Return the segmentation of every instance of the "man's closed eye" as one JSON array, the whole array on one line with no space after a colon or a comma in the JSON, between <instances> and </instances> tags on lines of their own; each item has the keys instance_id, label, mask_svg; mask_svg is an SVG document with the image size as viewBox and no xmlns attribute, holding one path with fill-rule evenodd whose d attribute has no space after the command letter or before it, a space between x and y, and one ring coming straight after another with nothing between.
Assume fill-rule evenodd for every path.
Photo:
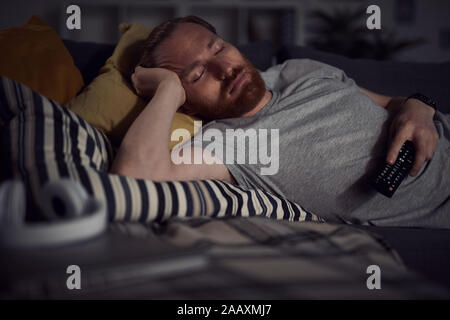
<instances>
[{"instance_id":1,"label":"man's closed eye","mask_svg":"<svg viewBox=\"0 0 450 320\"><path fill-rule=\"evenodd\" d=\"M205 72L205 68L203 68L201 72L194 78L193 82L196 82L201 79L203 75Z\"/></svg>"},{"instance_id":2,"label":"man's closed eye","mask_svg":"<svg viewBox=\"0 0 450 320\"><path fill-rule=\"evenodd\" d=\"M205 72L205 68L203 68L201 72L196 76L192 82L194 82L194 83L200 80L203 76ZM216 55L217 55L222 52L225 48L225 46L223 45L213 54Z\"/></svg>"}]
</instances>

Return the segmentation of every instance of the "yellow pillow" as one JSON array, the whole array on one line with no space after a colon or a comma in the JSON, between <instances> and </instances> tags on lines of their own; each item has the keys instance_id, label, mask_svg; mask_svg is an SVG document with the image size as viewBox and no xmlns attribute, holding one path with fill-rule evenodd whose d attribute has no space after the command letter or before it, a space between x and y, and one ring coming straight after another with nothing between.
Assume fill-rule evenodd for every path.
<instances>
[{"instance_id":1,"label":"yellow pillow","mask_svg":"<svg viewBox=\"0 0 450 320\"><path fill-rule=\"evenodd\" d=\"M28 86L40 94L61 104L66 103L76 95L83 86L83 79L70 54L55 30L43 22L38 16L35 15L30 18L26 24L20 27L16 27L0 30L0 62L0 75L5 76Z\"/></svg>"},{"instance_id":2,"label":"yellow pillow","mask_svg":"<svg viewBox=\"0 0 450 320\"><path fill-rule=\"evenodd\" d=\"M147 102L136 95L130 81L130 77L141 56L143 45L152 29L136 23L122 23L119 27L122 35L112 55L101 69L99 75L76 97L69 102L66 106L107 135L115 146L119 146L126 132L134 120L145 106ZM172 131L178 128L185 128L193 135L195 131L194 122L195 118L177 112L172 123ZM178 142L170 142L170 149Z\"/></svg>"}]
</instances>

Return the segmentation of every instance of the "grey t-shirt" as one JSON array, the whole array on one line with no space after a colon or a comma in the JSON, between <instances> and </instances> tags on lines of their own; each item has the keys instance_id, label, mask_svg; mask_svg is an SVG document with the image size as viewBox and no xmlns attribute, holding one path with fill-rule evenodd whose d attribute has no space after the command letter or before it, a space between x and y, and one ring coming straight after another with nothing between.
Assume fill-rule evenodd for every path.
<instances>
[{"instance_id":1,"label":"grey t-shirt","mask_svg":"<svg viewBox=\"0 0 450 320\"><path fill-rule=\"evenodd\" d=\"M398 226L421 226L450 228L450 117L437 112L435 121L440 137L433 159L426 164L417 177L406 177L392 198L388 198L375 191L367 183L385 159L387 150L387 134L391 119L387 110L374 103L371 99L361 92L353 80L347 77L343 71L328 65L307 59L287 61L271 68L261 74L272 97L269 103L253 116L212 121L202 129L203 133L209 129L217 129L226 137L227 129L254 129L258 132L267 128L268 154L275 151L275 140L269 139L271 128L279 131L279 168L275 174L263 175L261 170L270 166L266 163L250 161L251 155L259 155L261 147L259 143L247 143L244 151L245 163L227 163L224 154L235 153L236 160L240 151L236 151L234 145L225 142L225 151L220 157L239 184L251 188L260 188L285 197L300 204L306 209L329 221ZM198 134L194 140L202 139ZM207 145L203 139L203 148ZM225 139L216 142L224 143Z\"/></svg>"}]
</instances>

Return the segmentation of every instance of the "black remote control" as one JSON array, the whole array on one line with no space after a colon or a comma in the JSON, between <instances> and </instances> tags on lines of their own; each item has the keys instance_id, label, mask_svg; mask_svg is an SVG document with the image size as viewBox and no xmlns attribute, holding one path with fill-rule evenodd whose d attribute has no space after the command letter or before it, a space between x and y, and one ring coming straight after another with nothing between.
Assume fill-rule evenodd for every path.
<instances>
[{"instance_id":1,"label":"black remote control","mask_svg":"<svg viewBox=\"0 0 450 320\"><path fill-rule=\"evenodd\" d=\"M408 174L413 164L415 153L414 144L409 140L404 143L399 152L398 157L393 165L386 164L375 178L372 183L375 189L382 194L390 198L391 198L401 183Z\"/></svg>"}]
</instances>

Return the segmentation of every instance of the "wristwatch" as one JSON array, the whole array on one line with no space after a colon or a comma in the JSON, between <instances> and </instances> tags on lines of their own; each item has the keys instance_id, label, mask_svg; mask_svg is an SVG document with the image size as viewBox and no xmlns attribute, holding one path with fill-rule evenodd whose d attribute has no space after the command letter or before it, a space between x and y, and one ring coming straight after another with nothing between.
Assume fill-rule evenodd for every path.
<instances>
[{"instance_id":1,"label":"wristwatch","mask_svg":"<svg viewBox=\"0 0 450 320\"><path fill-rule=\"evenodd\" d=\"M405 99L405 103L408 99L415 99L419 100L424 103L431 107L436 111L437 111L437 105L436 101L420 93L414 93Z\"/></svg>"}]
</instances>

